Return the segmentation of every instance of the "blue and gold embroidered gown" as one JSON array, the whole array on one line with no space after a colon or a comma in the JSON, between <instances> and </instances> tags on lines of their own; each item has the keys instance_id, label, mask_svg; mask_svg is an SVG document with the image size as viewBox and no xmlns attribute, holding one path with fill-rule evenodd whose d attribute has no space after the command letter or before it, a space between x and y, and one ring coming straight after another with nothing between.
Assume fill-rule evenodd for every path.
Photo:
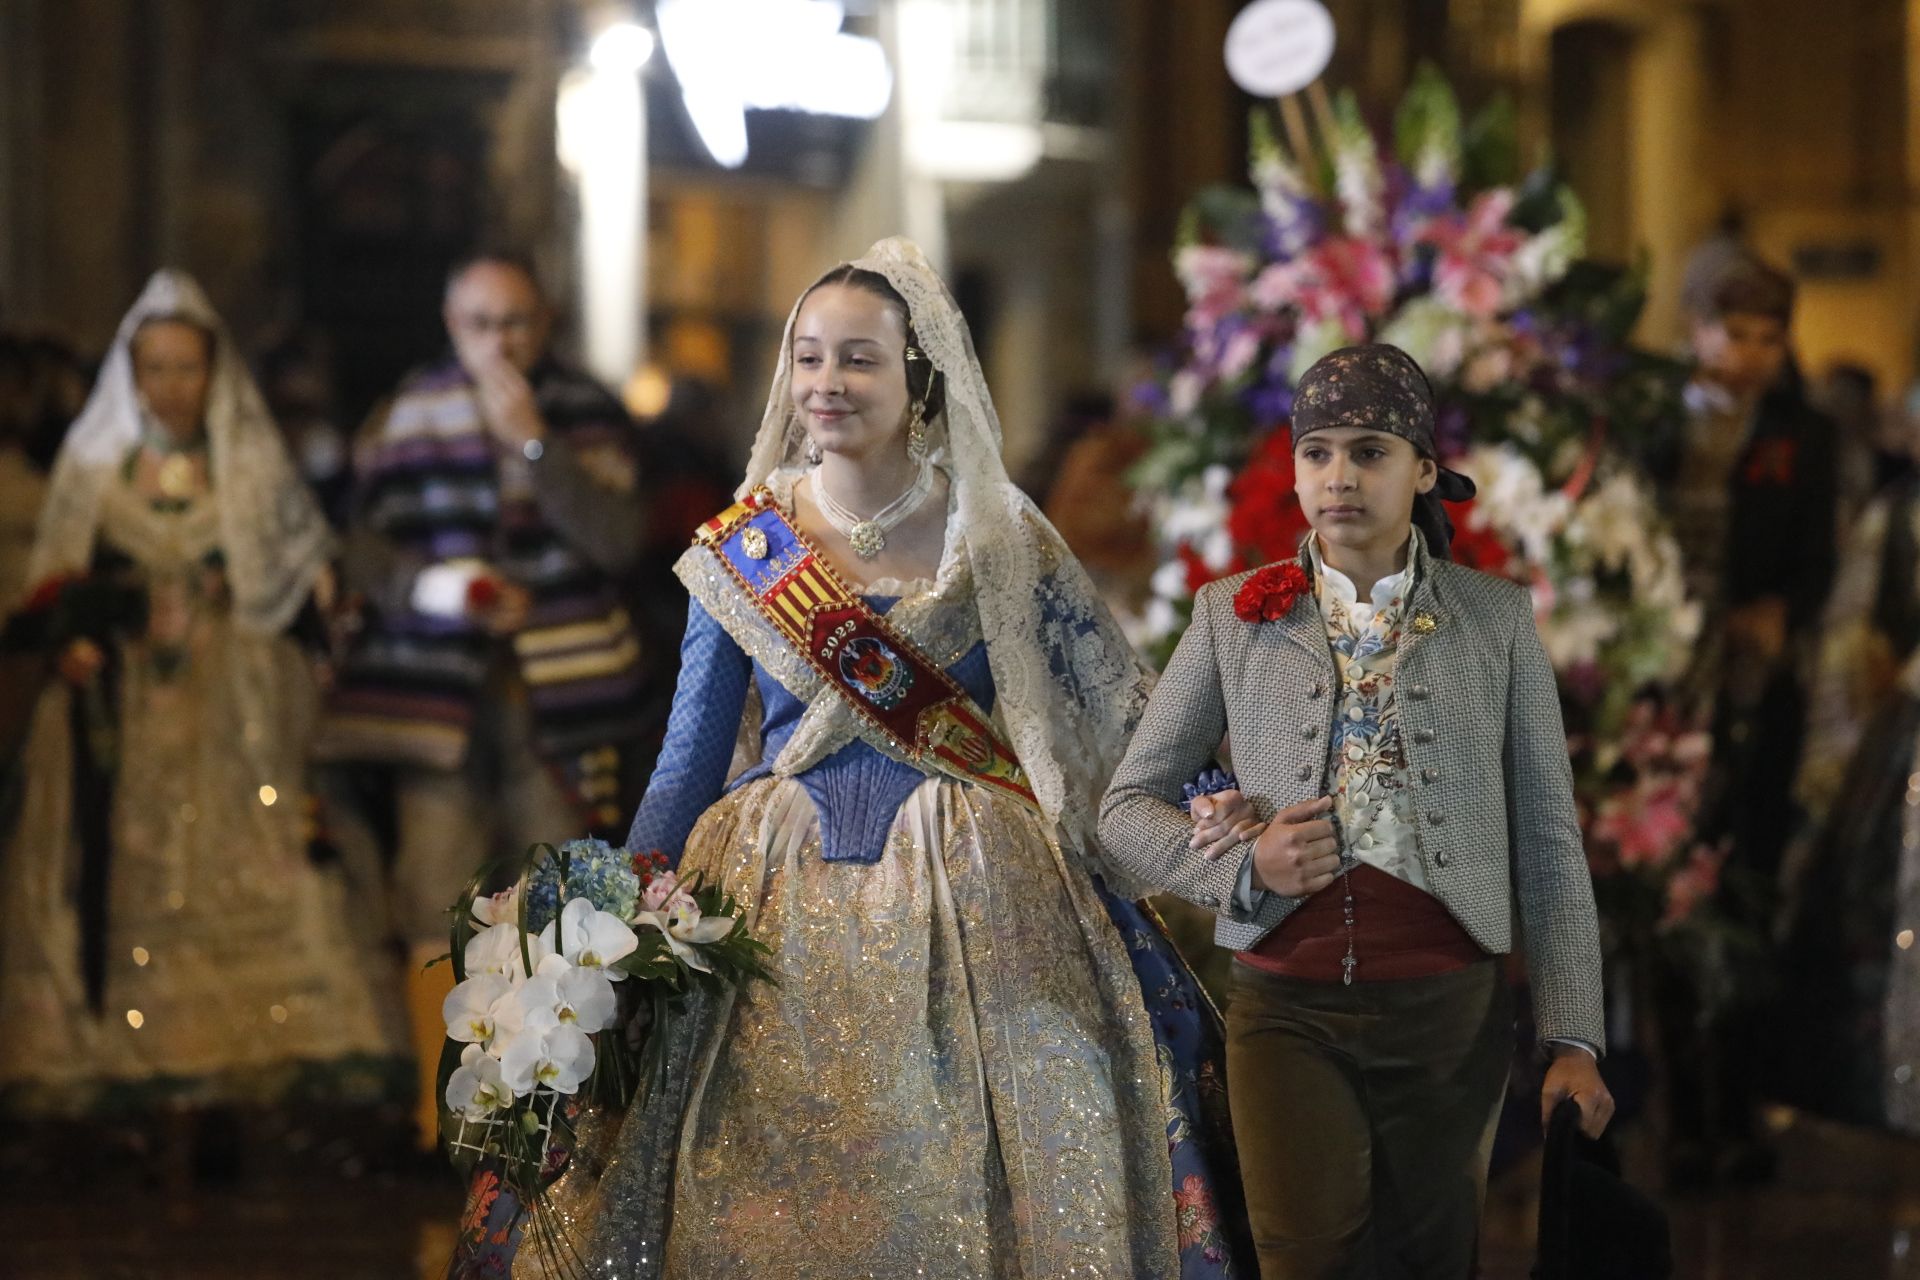
<instances>
[{"instance_id":1,"label":"blue and gold embroidered gown","mask_svg":"<svg viewBox=\"0 0 1920 1280\"><path fill-rule=\"evenodd\" d=\"M770 771L807 709L695 603L666 750L628 844L677 856L680 873L721 880L751 904L753 933L774 948L780 986L752 986L737 997L684 1122L667 1274L783 1273L833 1275L908 1274L932 1264L949 1276L1170 1275L1184 1234L1205 1274L1223 1274L1225 1259L1202 1159L1174 1186L1167 1146L1196 1146L1197 1098L1181 1111L1167 1095L1219 1086L1219 1073L1194 1059L1206 1036L1199 993L1149 921L1067 862L1032 810L993 791L925 775L856 739L792 779ZM726 776L750 687L762 707L760 760L728 784ZM989 713L995 697L984 646L975 640L947 669ZM868 596L876 612L889 612L898 597ZM1142 997L1143 977L1162 1014L1156 1021Z\"/></svg>"},{"instance_id":2,"label":"blue and gold embroidered gown","mask_svg":"<svg viewBox=\"0 0 1920 1280\"><path fill-rule=\"evenodd\" d=\"M1220 1280L1235 1274L1243 1219L1226 1114L1219 1028L1203 994L1154 921L1067 858L1034 810L1002 792L928 775L855 738L787 777L777 767L820 717L729 632L751 619L746 599L695 589L666 745L633 826L628 847L666 852L683 880L701 874L741 897L753 935L771 947L778 984L752 984L727 998L688 1066L677 1130L631 1116L600 1186L555 1188L566 1230L595 1274L638 1276L1138 1277ZM904 629L991 714L995 693L964 570L950 572L939 583L873 584L864 600ZM662 1272L657 1211L633 1203L641 1165L671 1204ZM470 1207L471 1239L497 1235L512 1209ZM534 1269L524 1249L514 1274Z\"/></svg>"}]
</instances>

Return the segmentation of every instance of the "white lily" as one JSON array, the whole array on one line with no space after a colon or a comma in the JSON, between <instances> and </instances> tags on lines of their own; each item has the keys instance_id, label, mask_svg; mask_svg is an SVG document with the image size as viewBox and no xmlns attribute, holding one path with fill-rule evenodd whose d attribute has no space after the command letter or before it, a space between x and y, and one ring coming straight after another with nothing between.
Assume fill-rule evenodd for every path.
<instances>
[{"instance_id":1,"label":"white lily","mask_svg":"<svg viewBox=\"0 0 1920 1280\"><path fill-rule=\"evenodd\" d=\"M571 965L606 969L608 978L617 981L626 975L610 967L637 948L638 940L630 927L617 916L599 910L586 898L576 898L566 904L561 916L557 950Z\"/></svg>"},{"instance_id":2,"label":"white lily","mask_svg":"<svg viewBox=\"0 0 1920 1280\"><path fill-rule=\"evenodd\" d=\"M559 956L549 956L541 965L540 972L518 991L517 998L523 1012L525 1029L543 1031L555 1025L572 1025L590 1035L614 1024L617 1006L615 990L606 971L596 967L575 967Z\"/></svg>"},{"instance_id":3,"label":"white lily","mask_svg":"<svg viewBox=\"0 0 1920 1280\"><path fill-rule=\"evenodd\" d=\"M592 1072L595 1061L593 1047L586 1034L573 1025L559 1024L543 1031L523 1030L507 1048L500 1064L503 1081L516 1095L525 1096L538 1087L545 1087L562 1094L573 1094Z\"/></svg>"},{"instance_id":4,"label":"white lily","mask_svg":"<svg viewBox=\"0 0 1920 1280\"><path fill-rule=\"evenodd\" d=\"M507 1108L513 1102L513 1093L505 1085L500 1064L481 1050L477 1044L470 1044L463 1052L460 1065L450 1076L444 1097L450 1109L476 1120L485 1120L490 1112Z\"/></svg>"},{"instance_id":5,"label":"white lily","mask_svg":"<svg viewBox=\"0 0 1920 1280\"><path fill-rule=\"evenodd\" d=\"M497 973L479 973L456 985L444 999L442 1010L448 1037L458 1042L486 1046L504 1030L510 1032L518 1027L521 1021L514 983Z\"/></svg>"},{"instance_id":6,"label":"white lily","mask_svg":"<svg viewBox=\"0 0 1920 1280\"><path fill-rule=\"evenodd\" d=\"M738 920L734 917L703 918L699 908L690 896L681 895L670 901L666 912L640 912L635 922L657 928L665 937L672 953L690 967L703 972L712 972L696 946L719 941L729 936Z\"/></svg>"}]
</instances>

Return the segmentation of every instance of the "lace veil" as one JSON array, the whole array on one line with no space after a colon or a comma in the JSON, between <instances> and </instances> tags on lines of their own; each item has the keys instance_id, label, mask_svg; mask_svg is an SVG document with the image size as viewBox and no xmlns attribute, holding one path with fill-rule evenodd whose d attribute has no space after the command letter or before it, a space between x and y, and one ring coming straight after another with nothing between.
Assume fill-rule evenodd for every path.
<instances>
[{"instance_id":1,"label":"lace veil","mask_svg":"<svg viewBox=\"0 0 1920 1280\"><path fill-rule=\"evenodd\" d=\"M929 426L931 440L953 481L948 543L962 539L996 690L996 709L1047 817L1056 823L1063 843L1083 859L1097 856L1094 835L1100 798L1144 709L1151 681L1077 559L1045 516L1009 479L1001 457L1002 433L965 320L943 282L916 244L898 237L881 241L850 265L884 276L907 302L921 347L946 380L946 408ZM785 470L803 467L803 439L790 398L790 349L798 300L787 323L763 420L754 444L741 495Z\"/></svg>"},{"instance_id":2,"label":"lace veil","mask_svg":"<svg viewBox=\"0 0 1920 1280\"><path fill-rule=\"evenodd\" d=\"M159 317L191 320L214 335L214 358L206 414L210 470L236 624L260 634L278 633L290 623L307 598L334 546L324 515L293 466L277 428L228 331L197 284L183 272L158 271L122 321L87 404L67 434L56 461L29 563L30 584L57 574L85 572L93 553L102 494L143 434L144 412L134 382L130 343L142 323Z\"/></svg>"}]
</instances>

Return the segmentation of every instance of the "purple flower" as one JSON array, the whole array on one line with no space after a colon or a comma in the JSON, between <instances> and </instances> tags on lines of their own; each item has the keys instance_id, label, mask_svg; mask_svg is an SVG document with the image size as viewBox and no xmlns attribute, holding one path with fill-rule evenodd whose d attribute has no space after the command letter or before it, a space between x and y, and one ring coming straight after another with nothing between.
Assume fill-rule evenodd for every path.
<instances>
[{"instance_id":1,"label":"purple flower","mask_svg":"<svg viewBox=\"0 0 1920 1280\"><path fill-rule=\"evenodd\" d=\"M1144 379L1132 385L1128 394L1132 405L1141 412L1155 416L1164 416L1169 408L1169 398L1165 386L1157 379Z\"/></svg>"},{"instance_id":2,"label":"purple flower","mask_svg":"<svg viewBox=\"0 0 1920 1280\"><path fill-rule=\"evenodd\" d=\"M1440 408L1436 418L1435 437L1435 448L1442 458L1457 457L1465 453L1471 442L1471 418L1465 407L1457 403L1444 403Z\"/></svg>"},{"instance_id":3,"label":"purple flower","mask_svg":"<svg viewBox=\"0 0 1920 1280\"><path fill-rule=\"evenodd\" d=\"M1255 383L1245 394L1244 400L1256 423L1263 427L1279 424L1290 420L1294 393L1292 387L1283 379Z\"/></svg>"},{"instance_id":4,"label":"purple flower","mask_svg":"<svg viewBox=\"0 0 1920 1280\"><path fill-rule=\"evenodd\" d=\"M1325 229L1324 212L1312 198L1281 194L1269 199L1263 239L1263 248L1267 257L1276 260L1287 260L1298 256L1324 237Z\"/></svg>"}]
</instances>

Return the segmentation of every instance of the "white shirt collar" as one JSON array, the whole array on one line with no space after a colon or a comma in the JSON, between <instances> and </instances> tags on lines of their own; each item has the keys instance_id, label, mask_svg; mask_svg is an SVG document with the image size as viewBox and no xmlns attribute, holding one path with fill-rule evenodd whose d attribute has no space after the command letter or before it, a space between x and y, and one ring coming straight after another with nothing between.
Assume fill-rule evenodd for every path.
<instances>
[{"instance_id":1,"label":"white shirt collar","mask_svg":"<svg viewBox=\"0 0 1920 1280\"><path fill-rule=\"evenodd\" d=\"M1348 576L1325 562L1321 554L1318 535L1314 534L1307 539L1310 559L1322 594L1351 607L1358 603L1357 586ZM1414 573L1418 555L1417 534L1410 532L1406 567L1396 573L1380 579L1373 586L1371 593L1371 606L1375 615L1387 611L1396 598L1401 598Z\"/></svg>"}]
</instances>

